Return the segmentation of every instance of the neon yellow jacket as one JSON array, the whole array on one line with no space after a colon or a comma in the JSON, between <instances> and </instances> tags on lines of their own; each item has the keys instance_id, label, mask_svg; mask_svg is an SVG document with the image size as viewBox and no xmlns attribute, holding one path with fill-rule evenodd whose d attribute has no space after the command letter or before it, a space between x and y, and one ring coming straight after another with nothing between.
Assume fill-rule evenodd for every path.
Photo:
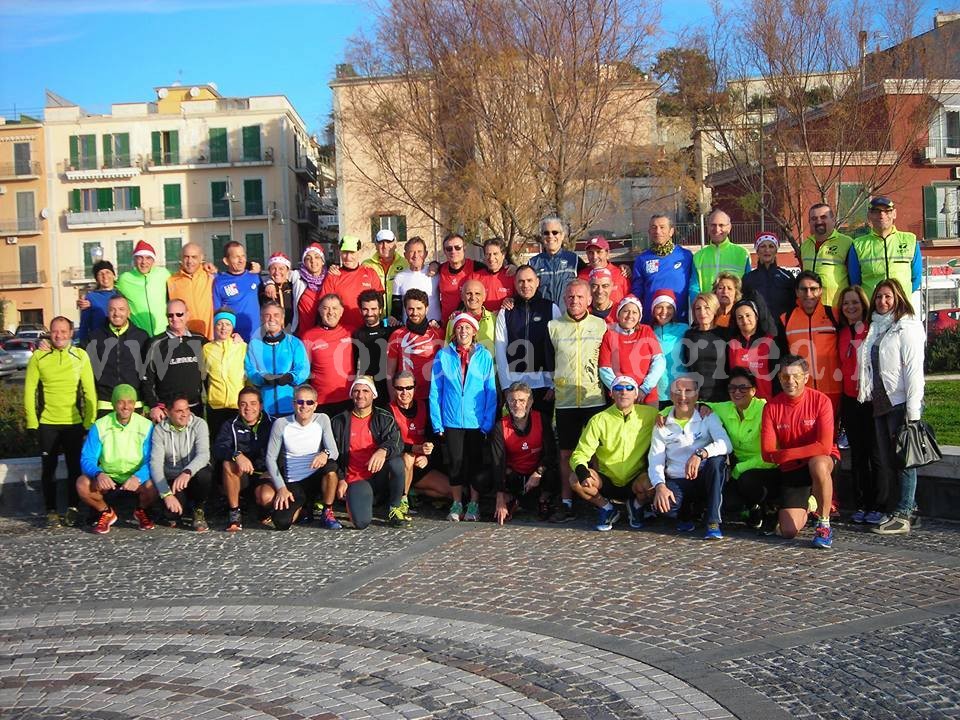
<instances>
[{"instance_id":1,"label":"neon yellow jacket","mask_svg":"<svg viewBox=\"0 0 960 720\"><path fill-rule=\"evenodd\" d=\"M853 238L834 230L818 249L815 236L811 235L804 240L800 248L802 269L817 273L821 279L823 287L822 297L824 304L832 307L838 303L837 293L850 285L848 266L848 260L853 244Z\"/></svg>"},{"instance_id":2,"label":"neon yellow jacket","mask_svg":"<svg viewBox=\"0 0 960 720\"><path fill-rule=\"evenodd\" d=\"M707 404L719 418L731 441L736 462L732 470L732 476L735 480L745 471L753 469L773 469L778 465L766 462L761 457L760 435L763 410L766 402L763 398L754 397L741 419L734 403L730 401Z\"/></svg>"},{"instance_id":3,"label":"neon yellow jacket","mask_svg":"<svg viewBox=\"0 0 960 720\"><path fill-rule=\"evenodd\" d=\"M598 407L604 405L604 397L599 378L599 351L607 325L601 318L588 314L578 322L565 312L561 317L548 323L549 342L546 348L546 369L552 372L555 391L555 407L561 409L568 409Z\"/></svg>"},{"instance_id":4,"label":"neon yellow jacket","mask_svg":"<svg viewBox=\"0 0 960 720\"><path fill-rule=\"evenodd\" d=\"M217 341L206 343L202 349L204 367L207 385L207 404L212 408L217 409L238 408L238 395L245 383L245 371L244 366L247 344L243 342L234 342L232 338L225 341Z\"/></svg>"},{"instance_id":5,"label":"neon yellow jacket","mask_svg":"<svg viewBox=\"0 0 960 720\"><path fill-rule=\"evenodd\" d=\"M635 405L627 417L615 406L609 407L590 418L570 459L570 467L575 470L578 465L589 465L592 458L596 457L599 472L607 477L618 487L624 487L647 469L647 459L658 409L647 405Z\"/></svg>"},{"instance_id":6,"label":"neon yellow jacket","mask_svg":"<svg viewBox=\"0 0 960 720\"><path fill-rule=\"evenodd\" d=\"M693 260L697 279L698 292L711 292L715 277L722 271L730 272L741 278L750 268L750 255L746 249L732 243L728 236L718 245L708 244L695 253Z\"/></svg>"},{"instance_id":7,"label":"neon yellow jacket","mask_svg":"<svg viewBox=\"0 0 960 720\"><path fill-rule=\"evenodd\" d=\"M393 281L397 274L409 268L404 256L399 252L396 253L392 263L385 274L378 253L375 251L373 256L364 260L361 264L372 268L377 274L385 291L385 302L384 317L389 317L391 313L393 288Z\"/></svg>"},{"instance_id":8,"label":"neon yellow jacket","mask_svg":"<svg viewBox=\"0 0 960 720\"><path fill-rule=\"evenodd\" d=\"M87 430L96 419L97 405L97 393L90 359L86 352L79 348L69 346L60 351L54 348L35 351L28 362L24 388L24 402L27 429L36 429L40 423L54 425L69 425L82 424Z\"/></svg>"}]
</instances>

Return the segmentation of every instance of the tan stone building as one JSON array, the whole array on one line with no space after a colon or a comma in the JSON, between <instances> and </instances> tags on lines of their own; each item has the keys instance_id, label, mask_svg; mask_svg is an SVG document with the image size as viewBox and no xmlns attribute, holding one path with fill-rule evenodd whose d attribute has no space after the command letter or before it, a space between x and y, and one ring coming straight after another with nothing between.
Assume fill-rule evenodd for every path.
<instances>
[{"instance_id":1,"label":"tan stone building","mask_svg":"<svg viewBox=\"0 0 960 720\"><path fill-rule=\"evenodd\" d=\"M188 241L200 244L208 258L220 263L223 245L232 239L244 242L249 258L263 262L275 250L296 257L307 243L321 240L317 222L323 206L317 166L317 145L288 99L281 95L240 98L223 97L213 84L193 86L175 85L155 88L154 101L114 104L109 114L93 115L49 92L45 111L46 157L51 253L44 267L55 287L53 311L73 316L79 289L92 283L92 253L98 245L120 273L132 267L132 250L138 240L146 240L157 250L158 261L175 271L181 246Z\"/></svg>"},{"instance_id":2,"label":"tan stone building","mask_svg":"<svg viewBox=\"0 0 960 720\"><path fill-rule=\"evenodd\" d=\"M53 277L50 272L50 259L48 249L48 230L50 223L44 172L44 132L42 122L22 115L17 121L0 119L0 301L3 307L3 329L15 330L18 324L27 323L47 324L53 316Z\"/></svg>"}]
</instances>

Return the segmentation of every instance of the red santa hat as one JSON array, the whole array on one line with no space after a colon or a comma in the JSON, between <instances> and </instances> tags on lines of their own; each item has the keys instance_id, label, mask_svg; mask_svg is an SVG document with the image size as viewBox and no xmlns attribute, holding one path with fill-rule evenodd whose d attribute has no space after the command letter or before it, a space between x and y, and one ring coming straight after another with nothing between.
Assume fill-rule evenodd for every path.
<instances>
[{"instance_id":1,"label":"red santa hat","mask_svg":"<svg viewBox=\"0 0 960 720\"><path fill-rule=\"evenodd\" d=\"M290 269L291 265L291 260L282 252L276 252L271 255L268 261L268 267L276 264L283 265Z\"/></svg>"},{"instance_id":2,"label":"red santa hat","mask_svg":"<svg viewBox=\"0 0 960 720\"><path fill-rule=\"evenodd\" d=\"M133 253L133 257L143 256L144 257L150 257L156 260L156 253L153 247L145 241L141 240L136 245Z\"/></svg>"}]
</instances>

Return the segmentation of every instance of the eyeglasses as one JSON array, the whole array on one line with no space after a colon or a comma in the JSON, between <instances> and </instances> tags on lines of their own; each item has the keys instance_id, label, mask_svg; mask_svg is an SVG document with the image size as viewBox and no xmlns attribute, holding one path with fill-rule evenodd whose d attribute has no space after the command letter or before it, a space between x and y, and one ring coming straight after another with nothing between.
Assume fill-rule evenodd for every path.
<instances>
[{"instance_id":1,"label":"eyeglasses","mask_svg":"<svg viewBox=\"0 0 960 720\"><path fill-rule=\"evenodd\" d=\"M630 384L619 384L611 386L613 391L621 392L625 391L630 392L635 390L637 386Z\"/></svg>"},{"instance_id":2,"label":"eyeglasses","mask_svg":"<svg viewBox=\"0 0 960 720\"><path fill-rule=\"evenodd\" d=\"M301 406L313 406L316 404L316 400L300 399L295 400L296 405Z\"/></svg>"},{"instance_id":3,"label":"eyeglasses","mask_svg":"<svg viewBox=\"0 0 960 720\"><path fill-rule=\"evenodd\" d=\"M562 234L562 230L545 230L541 232L542 236L555 236L560 235Z\"/></svg>"},{"instance_id":4,"label":"eyeglasses","mask_svg":"<svg viewBox=\"0 0 960 720\"><path fill-rule=\"evenodd\" d=\"M416 387L412 385L410 386L394 386L394 390L398 392L400 392L413 391Z\"/></svg>"},{"instance_id":5,"label":"eyeglasses","mask_svg":"<svg viewBox=\"0 0 960 720\"><path fill-rule=\"evenodd\" d=\"M449 252L454 252L463 250L463 245L458 245L460 246L446 246L444 247L444 251Z\"/></svg>"},{"instance_id":6,"label":"eyeglasses","mask_svg":"<svg viewBox=\"0 0 960 720\"><path fill-rule=\"evenodd\" d=\"M818 286L802 286L798 288L798 292L803 293L815 293L819 292L823 289Z\"/></svg>"},{"instance_id":7,"label":"eyeglasses","mask_svg":"<svg viewBox=\"0 0 960 720\"><path fill-rule=\"evenodd\" d=\"M167 313L166 317L169 319L171 318L178 317L183 317L185 313L183 312L174 312L172 313Z\"/></svg>"},{"instance_id":8,"label":"eyeglasses","mask_svg":"<svg viewBox=\"0 0 960 720\"><path fill-rule=\"evenodd\" d=\"M746 392L752 389L753 387L752 385L728 385L728 391L731 393L735 393Z\"/></svg>"}]
</instances>

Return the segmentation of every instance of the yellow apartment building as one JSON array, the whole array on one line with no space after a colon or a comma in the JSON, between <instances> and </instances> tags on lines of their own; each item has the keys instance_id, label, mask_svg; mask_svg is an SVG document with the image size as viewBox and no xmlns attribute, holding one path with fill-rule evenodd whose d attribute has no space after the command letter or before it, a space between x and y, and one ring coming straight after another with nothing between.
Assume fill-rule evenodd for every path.
<instances>
[{"instance_id":1,"label":"yellow apartment building","mask_svg":"<svg viewBox=\"0 0 960 720\"><path fill-rule=\"evenodd\" d=\"M40 120L22 115L17 121L0 118L0 302L3 308L3 329L15 330L18 324L28 323L47 324L52 317L54 278L49 271L48 229L51 224L44 173L44 129Z\"/></svg>"},{"instance_id":2,"label":"yellow apartment building","mask_svg":"<svg viewBox=\"0 0 960 720\"><path fill-rule=\"evenodd\" d=\"M318 168L317 143L290 102L282 95L237 98L223 97L213 83L193 86L177 84L155 88L154 101L113 104L109 114L95 115L49 92L45 112L47 187L49 202L50 254L44 267L55 286L53 312L75 316L77 294L92 283L92 250L99 246L120 273L130 268L135 242L145 240L155 248L159 261L175 272L182 244L196 242L214 262L220 263L223 246L232 239L244 242L249 258L262 262L273 252L282 251L296 258L308 243L323 240L318 225L320 213L325 211Z\"/></svg>"}]
</instances>

